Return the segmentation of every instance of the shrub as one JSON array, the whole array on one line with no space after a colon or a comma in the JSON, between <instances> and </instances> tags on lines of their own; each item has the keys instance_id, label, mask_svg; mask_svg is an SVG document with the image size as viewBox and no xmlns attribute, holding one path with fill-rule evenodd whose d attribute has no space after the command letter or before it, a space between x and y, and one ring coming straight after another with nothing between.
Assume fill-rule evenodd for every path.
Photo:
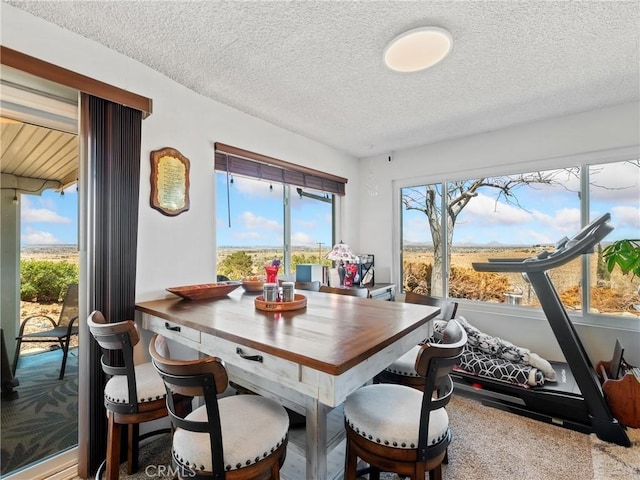
<instances>
[{"instance_id":1,"label":"shrub","mask_svg":"<svg viewBox=\"0 0 640 480\"><path fill-rule=\"evenodd\" d=\"M241 279L245 277L253 275L253 271L254 267L252 258L244 251L238 251L232 253L226 257L218 264L217 273L221 275L224 275L231 279Z\"/></svg>"},{"instance_id":2,"label":"shrub","mask_svg":"<svg viewBox=\"0 0 640 480\"><path fill-rule=\"evenodd\" d=\"M49 302L59 302L63 297L69 284L78 283L78 269L77 265L64 261L59 262L39 260L21 260L21 300L26 301Z\"/></svg>"},{"instance_id":3,"label":"shrub","mask_svg":"<svg viewBox=\"0 0 640 480\"><path fill-rule=\"evenodd\" d=\"M454 298L462 298L475 300L504 302L504 293L511 290L510 281L506 276L497 273L483 272L477 272L472 269L452 266L449 283L450 296ZM431 295L431 281L432 265L424 263L414 263L404 262L405 280L405 290L425 295Z\"/></svg>"},{"instance_id":4,"label":"shrub","mask_svg":"<svg viewBox=\"0 0 640 480\"><path fill-rule=\"evenodd\" d=\"M452 266L449 282L450 288L450 296L454 298L464 298L474 300L504 302L504 293L512 290L509 279L505 276L498 273L488 272L478 272L472 269L458 267Z\"/></svg>"},{"instance_id":5,"label":"shrub","mask_svg":"<svg viewBox=\"0 0 640 480\"><path fill-rule=\"evenodd\" d=\"M595 286L591 288L591 308L596 312L606 313L611 312L619 314L623 312L637 313L634 306L637 302L637 296L631 292L621 292L614 289ZM580 309L582 305L582 296L580 287L576 285L558 293L565 307L575 309Z\"/></svg>"}]
</instances>

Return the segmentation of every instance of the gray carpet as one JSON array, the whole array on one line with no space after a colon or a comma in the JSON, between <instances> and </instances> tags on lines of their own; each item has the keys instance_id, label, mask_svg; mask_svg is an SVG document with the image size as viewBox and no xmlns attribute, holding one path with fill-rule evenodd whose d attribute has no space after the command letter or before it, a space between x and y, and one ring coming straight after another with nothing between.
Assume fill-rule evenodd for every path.
<instances>
[{"instance_id":1,"label":"gray carpet","mask_svg":"<svg viewBox=\"0 0 640 480\"><path fill-rule=\"evenodd\" d=\"M32 355L21 356L16 375L20 383L15 389L19 397L12 399L2 398L1 409L1 474L3 475L63 451L77 444L77 424L78 360L75 348L69 351L64 380L58 380L62 356L61 350Z\"/></svg>"},{"instance_id":2,"label":"gray carpet","mask_svg":"<svg viewBox=\"0 0 640 480\"><path fill-rule=\"evenodd\" d=\"M454 437L449 449L449 464L443 466L443 478L450 480L492 480L512 478L520 480L560 479L565 480L637 480L640 476L640 430L631 428L628 432L633 444L632 448L626 448L600 441L595 435L586 435L484 406L475 400L456 395L447 408ZM119 478L134 480L148 480L149 476L160 479L167 479L172 477L162 475L158 465L170 465L170 439L166 436L143 448L140 460L142 467L137 474L127 477L124 464ZM393 474L382 474L383 480L398 480L397 476ZM151 470L145 471L144 465L151 465Z\"/></svg>"}]
</instances>

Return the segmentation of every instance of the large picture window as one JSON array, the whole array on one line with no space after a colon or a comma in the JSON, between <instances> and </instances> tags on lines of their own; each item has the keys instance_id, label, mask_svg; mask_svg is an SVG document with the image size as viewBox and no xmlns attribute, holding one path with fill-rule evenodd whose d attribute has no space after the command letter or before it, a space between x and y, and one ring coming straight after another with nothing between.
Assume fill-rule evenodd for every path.
<instances>
[{"instance_id":1,"label":"large picture window","mask_svg":"<svg viewBox=\"0 0 640 480\"><path fill-rule=\"evenodd\" d=\"M280 274L293 278L297 264L308 263L330 265L329 261L323 258L335 242L333 213L336 195L344 195L347 179L303 166L221 143L216 143L215 164L216 173L217 273L230 279L238 279L249 276L259 276L264 274L264 266L276 260L280 262Z\"/></svg>"},{"instance_id":2,"label":"large picture window","mask_svg":"<svg viewBox=\"0 0 640 480\"><path fill-rule=\"evenodd\" d=\"M521 274L477 272L472 267L473 262L485 262L491 258L527 258L537 255L543 250L552 251L559 240L578 231L582 224L607 212L611 213L614 230L585 263L580 257L548 273L567 311L586 311L611 315L640 315L635 305L640 303L637 291L640 279L615 270L609 273L602 259L602 249L615 240L640 238L640 163L635 160L582 167L575 167L492 177L445 181L437 184L410 186L401 189L402 209L401 224L402 289L425 294L477 301L539 307L540 303L533 289ZM588 293L582 291L582 285L589 285Z\"/></svg>"}]
</instances>

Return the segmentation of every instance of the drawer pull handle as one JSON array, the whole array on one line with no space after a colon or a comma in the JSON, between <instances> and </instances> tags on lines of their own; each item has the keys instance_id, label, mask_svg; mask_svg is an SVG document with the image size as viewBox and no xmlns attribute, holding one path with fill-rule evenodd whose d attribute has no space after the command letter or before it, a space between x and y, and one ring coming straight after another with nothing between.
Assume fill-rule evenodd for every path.
<instances>
[{"instance_id":1,"label":"drawer pull handle","mask_svg":"<svg viewBox=\"0 0 640 480\"><path fill-rule=\"evenodd\" d=\"M241 348L236 348L236 352L241 358L252 361L256 361L262 363L263 361L263 356L261 355L250 355L244 354L244 353Z\"/></svg>"},{"instance_id":2,"label":"drawer pull handle","mask_svg":"<svg viewBox=\"0 0 640 480\"><path fill-rule=\"evenodd\" d=\"M180 332L181 330L180 326L172 326L167 322L165 322L165 328L171 331Z\"/></svg>"}]
</instances>

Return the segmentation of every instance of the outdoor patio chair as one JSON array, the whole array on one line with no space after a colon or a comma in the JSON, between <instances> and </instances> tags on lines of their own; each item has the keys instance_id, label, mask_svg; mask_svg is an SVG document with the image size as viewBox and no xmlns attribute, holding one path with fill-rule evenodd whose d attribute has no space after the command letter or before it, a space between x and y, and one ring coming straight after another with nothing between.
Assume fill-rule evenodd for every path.
<instances>
[{"instance_id":1,"label":"outdoor patio chair","mask_svg":"<svg viewBox=\"0 0 640 480\"><path fill-rule=\"evenodd\" d=\"M78 327L76 323L78 318L78 284L70 284L67 289L60 314L57 322L48 315L41 314L29 316L21 323L18 335L16 338L17 342L12 369L12 373L15 375L20 355L20 350L23 343L55 343L59 344L63 352L62 363L59 376L61 381L64 377L71 337L78 334ZM43 318L50 322L51 328L44 330L28 333L24 333L28 323Z\"/></svg>"}]
</instances>

